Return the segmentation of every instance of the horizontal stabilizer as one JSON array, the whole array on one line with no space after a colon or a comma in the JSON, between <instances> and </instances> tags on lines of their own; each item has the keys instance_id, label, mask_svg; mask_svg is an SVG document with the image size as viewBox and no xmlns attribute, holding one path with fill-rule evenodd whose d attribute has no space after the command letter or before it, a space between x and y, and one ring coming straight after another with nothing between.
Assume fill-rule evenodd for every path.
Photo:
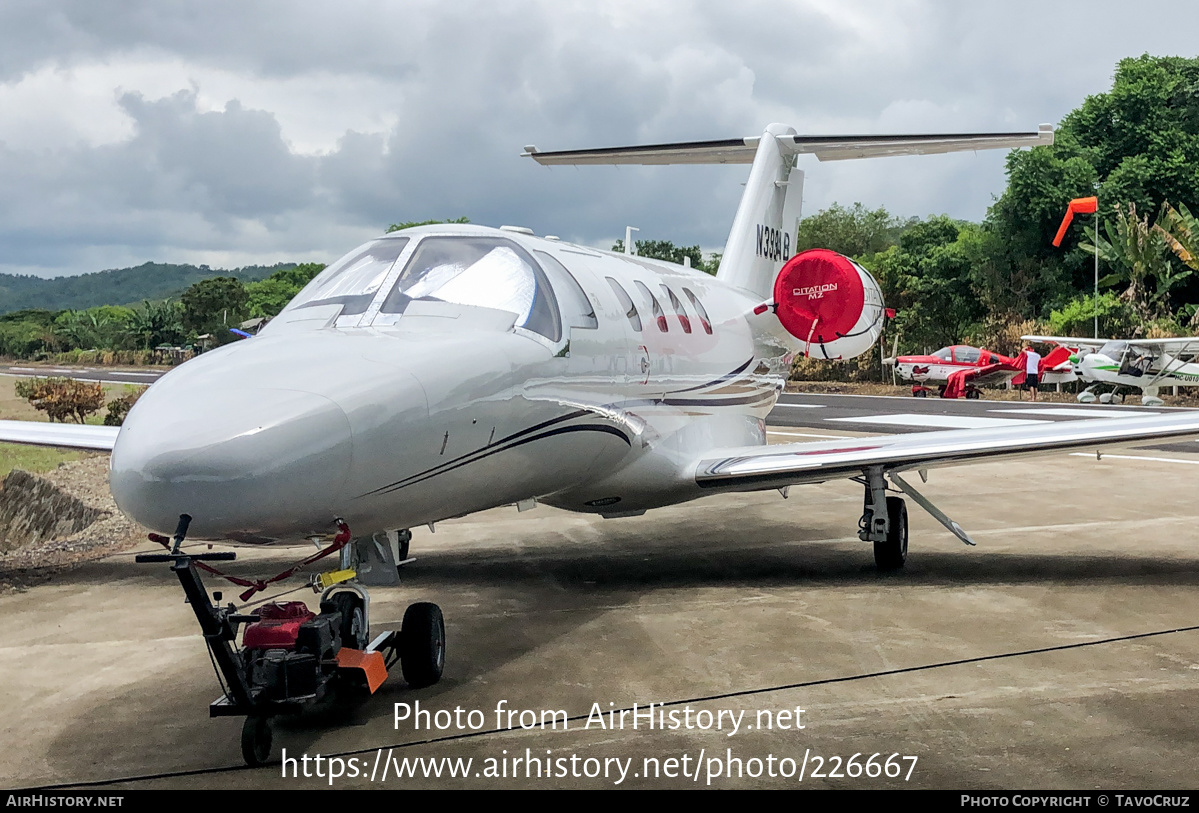
<instances>
[{"instance_id":1,"label":"horizontal stabilizer","mask_svg":"<svg viewBox=\"0 0 1199 813\"><path fill-rule=\"evenodd\" d=\"M929 154L986 149L1027 147L1053 144L1053 125L1043 124L1034 132L902 135L832 135L828 136L782 135L777 137L781 150L793 154L812 154L822 161L902 155ZM703 164L748 164L753 163L760 137L578 150L543 152L531 145L522 153L543 165L622 165Z\"/></svg>"}]
</instances>

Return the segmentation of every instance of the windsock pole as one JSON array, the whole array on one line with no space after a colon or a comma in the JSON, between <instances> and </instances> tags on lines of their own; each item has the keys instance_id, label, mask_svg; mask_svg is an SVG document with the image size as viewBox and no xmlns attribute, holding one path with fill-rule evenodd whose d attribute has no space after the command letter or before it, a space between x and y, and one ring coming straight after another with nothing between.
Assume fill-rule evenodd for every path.
<instances>
[{"instance_id":1,"label":"windsock pole","mask_svg":"<svg viewBox=\"0 0 1199 813\"><path fill-rule=\"evenodd\" d=\"M1098 323L1099 294L1098 291L1099 267L1098 232L1099 224L1098 213L1096 204L1095 216L1094 265L1094 338L1099 339Z\"/></svg>"}]
</instances>

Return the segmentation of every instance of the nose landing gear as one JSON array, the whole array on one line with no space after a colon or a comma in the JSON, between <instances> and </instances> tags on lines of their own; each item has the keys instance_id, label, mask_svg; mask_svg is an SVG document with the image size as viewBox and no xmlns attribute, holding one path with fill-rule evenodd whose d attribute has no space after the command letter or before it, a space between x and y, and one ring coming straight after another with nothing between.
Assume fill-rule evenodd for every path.
<instances>
[{"instance_id":1,"label":"nose landing gear","mask_svg":"<svg viewBox=\"0 0 1199 813\"><path fill-rule=\"evenodd\" d=\"M199 568L222 576L206 562L235 560L233 551L188 554L179 551L191 518L183 514L167 554L138 554L137 563L170 563L202 630L226 694L209 705L210 716L246 716L241 735L241 752L247 764L255 767L269 761L272 745L272 719L278 716L299 713L338 692L367 697L378 689L395 663L400 662L404 677L413 689L436 684L442 675L445 658L445 630L441 609L425 601L408 607L400 630L381 633L371 641L369 630L369 595L363 586L350 582L354 571L339 571L316 578L314 587L322 591L319 614L311 612L302 601L268 602L248 614L239 613L233 603L220 607L222 595L217 591L211 600L199 574ZM342 523L339 538L342 546L349 541L349 529ZM240 647L236 646L240 626L244 625ZM167 539L152 534L152 538L166 545Z\"/></svg>"}]
</instances>

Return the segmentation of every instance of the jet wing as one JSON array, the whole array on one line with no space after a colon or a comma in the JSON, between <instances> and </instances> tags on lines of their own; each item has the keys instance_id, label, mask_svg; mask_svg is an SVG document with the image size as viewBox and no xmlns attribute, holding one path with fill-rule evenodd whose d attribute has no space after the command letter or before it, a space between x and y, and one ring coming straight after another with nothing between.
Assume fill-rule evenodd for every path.
<instances>
[{"instance_id":1,"label":"jet wing","mask_svg":"<svg viewBox=\"0 0 1199 813\"><path fill-rule=\"evenodd\" d=\"M1042 426L948 431L775 445L719 450L697 462L694 479L701 488L715 491L749 491L856 476L869 467L881 466L886 472L921 469L1015 456L1044 454L1056 451L1173 438L1199 437L1199 410L1162 416L1046 423Z\"/></svg>"},{"instance_id":2,"label":"jet wing","mask_svg":"<svg viewBox=\"0 0 1199 813\"><path fill-rule=\"evenodd\" d=\"M0 421L0 441L20 444L111 451L121 427L16 421Z\"/></svg>"}]
</instances>

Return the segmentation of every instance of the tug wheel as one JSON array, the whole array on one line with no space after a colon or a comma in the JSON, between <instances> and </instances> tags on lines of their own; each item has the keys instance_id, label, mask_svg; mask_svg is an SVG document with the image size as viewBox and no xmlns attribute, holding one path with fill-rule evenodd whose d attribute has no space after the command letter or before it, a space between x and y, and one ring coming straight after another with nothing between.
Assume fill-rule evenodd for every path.
<instances>
[{"instance_id":1,"label":"tug wheel","mask_svg":"<svg viewBox=\"0 0 1199 813\"><path fill-rule=\"evenodd\" d=\"M906 561L908 545L908 520L906 506L903 498L890 496L885 499L888 513L889 527L886 540L874 542L874 554L877 568L881 571L894 571L903 568Z\"/></svg>"},{"instance_id":2,"label":"tug wheel","mask_svg":"<svg viewBox=\"0 0 1199 813\"><path fill-rule=\"evenodd\" d=\"M265 717L247 716L243 725L241 736L241 751L246 764L251 767L255 767L265 764L270 756L272 745L272 730L269 719Z\"/></svg>"},{"instance_id":3,"label":"tug wheel","mask_svg":"<svg viewBox=\"0 0 1199 813\"><path fill-rule=\"evenodd\" d=\"M422 602L410 605L405 613L400 634L399 649L403 676L411 687L419 688L436 684L442 675L445 658L445 630L442 612L435 603Z\"/></svg>"},{"instance_id":4,"label":"tug wheel","mask_svg":"<svg viewBox=\"0 0 1199 813\"><path fill-rule=\"evenodd\" d=\"M341 615L340 635L343 646L353 649L364 650L369 643L368 638L369 632L364 609L361 602L355 594L348 591L333 594L332 601Z\"/></svg>"}]
</instances>

